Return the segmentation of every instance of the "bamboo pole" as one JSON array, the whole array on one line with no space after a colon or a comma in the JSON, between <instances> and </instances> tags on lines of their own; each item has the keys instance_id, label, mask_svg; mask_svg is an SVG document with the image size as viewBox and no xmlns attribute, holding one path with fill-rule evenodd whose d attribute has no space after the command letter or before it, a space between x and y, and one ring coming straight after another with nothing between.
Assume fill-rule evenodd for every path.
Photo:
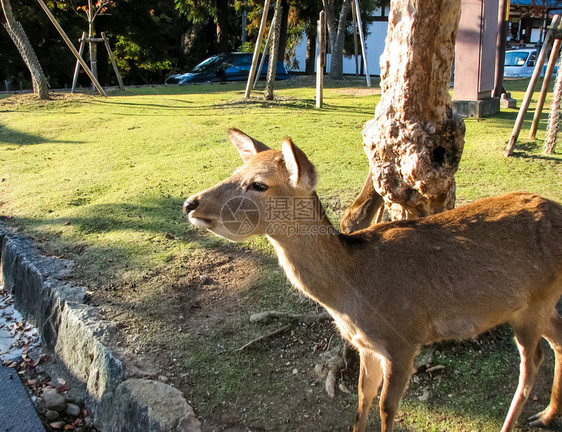
<instances>
[{"instance_id":1,"label":"bamboo pole","mask_svg":"<svg viewBox=\"0 0 562 432\"><path fill-rule=\"evenodd\" d=\"M510 140L504 154L507 157L511 155L521 129L523 122L524 116L530 104L536 82L539 77L547 55L553 43L553 30L557 29L560 23L560 15L555 15L552 20L550 28L547 33L544 43L539 56L537 60L533 74L528 85L527 90L521 105L512 133Z\"/></svg>"},{"instance_id":2,"label":"bamboo pole","mask_svg":"<svg viewBox=\"0 0 562 432\"><path fill-rule=\"evenodd\" d=\"M104 43L108 53L111 62L116 75L119 86L121 90L125 90L123 82L120 74L114 57L108 40L105 34L105 32L101 32L102 39Z\"/></svg>"},{"instance_id":3,"label":"bamboo pole","mask_svg":"<svg viewBox=\"0 0 562 432\"><path fill-rule=\"evenodd\" d=\"M362 20L361 20L359 4L358 0L354 0L355 4L355 9L358 26L359 33L361 44L362 54L363 58L363 62L365 70L367 85L369 87L371 87L371 82L368 67L367 59L366 55L365 42L362 25Z\"/></svg>"},{"instance_id":4,"label":"bamboo pole","mask_svg":"<svg viewBox=\"0 0 562 432\"><path fill-rule=\"evenodd\" d=\"M261 75L261 71L262 71L265 60L266 54L268 49L271 36L272 32L270 28L270 32L269 32L265 43L262 57L259 63L259 66L255 74L255 77L253 85L253 89L255 89Z\"/></svg>"},{"instance_id":5,"label":"bamboo pole","mask_svg":"<svg viewBox=\"0 0 562 432\"><path fill-rule=\"evenodd\" d=\"M244 98L247 99L249 98L251 93L253 81L255 74L257 66L259 55L261 42L264 34L269 10L270 0L265 0L261 23L256 41L252 62L249 74Z\"/></svg>"},{"instance_id":6,"label":"bamboo pole","mask_svg":"<svg viewBox=\"0 0 562 432\"><path fill-rule=\"evenodd\" d=\"M43 1L44 0L37 0L39 4L51 21L65 42L86 72L92 81L92 82L98 91L101 95L107 97L107 95L90 69L76 49L54 16Z\"/></svg>"},{"instance_id":7,"label":"bamboo pole","mask_svg":"<svg viewBox=\"0 0 562 432\"><path fill-rule=\"evenodd\" d=\"M550 82L555 66L559 53L562 40L556 39L554 42L544 79L542 85L534 115L529 135L529 139L535 139L538 126L544 105L545 100L547 95Z\"/></svg>"},{"instance_id":8,"label":"bamboo pole","mask_svg":"<svg viewBox=\"0 0 562 432\"><path fill-rule=\"evenodd\" d=\"M73 77L73 81L71 89L71 93L74 93L76 86L80 67L80 63L77 59L76 63ZM84 31L79 41L80 42L79 49L78 51L80 56L82 56L84 48L84 43L86 34Z\"/></svg>"}]
</instances>

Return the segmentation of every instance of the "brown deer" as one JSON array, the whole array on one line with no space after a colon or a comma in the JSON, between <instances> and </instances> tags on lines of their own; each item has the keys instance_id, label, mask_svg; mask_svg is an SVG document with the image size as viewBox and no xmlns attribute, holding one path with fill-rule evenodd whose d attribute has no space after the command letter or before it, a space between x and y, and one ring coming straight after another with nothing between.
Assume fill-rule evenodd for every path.
<instances>
[{"instance_id":1,"label":"brown deer","mask_svg":"<svg viewBox=\"0 0 562 432\"><path fill-rule=\"evenodd\" d=\"M531 390L544 355L541 340L543 336L555 351L556 363L550 405L531 419L531 425L546 426L562 413L562 319L554 309L562 293L562 205L529 193L514 193L496 198L489 198L452 210L420 219L377 224L349 235L338 233L325 215L315 191L316 176L314 167L289 137L284 140L282 151L273 150L236 129L229 129L229 136L245 163L230 178L185 200L184 211L192 223L230 240L242 240L254 234L266 234L273 245L289 280L301 291L324 307L332 316L344 337L358 349L360 354L359 405L354 431L365 431L367 424L369 408L381 384L380 413L383 432L391 431L399 402L413 371L413 360L422 345L438 341L471 337L507 321L512 326L521 357L520 380L502 430L512 431Z\"/></svg>"}]
</instances>

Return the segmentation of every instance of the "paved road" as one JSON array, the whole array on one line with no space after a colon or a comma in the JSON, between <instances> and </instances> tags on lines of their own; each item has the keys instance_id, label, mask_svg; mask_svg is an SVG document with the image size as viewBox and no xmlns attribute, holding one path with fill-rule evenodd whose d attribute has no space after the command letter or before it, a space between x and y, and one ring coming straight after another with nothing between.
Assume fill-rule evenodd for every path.
<instances>
[{"instance_id":1,"label":"paved road","mask_svg":"<svg viewBox=\"0 0 562 432\"><path fill-rule=\"evenodd\" d=\"M3 360L19 360L23 350L14 347L16 341L24 336L28 341L31 334L36 331L12 331L13 323L21 320L21 315L12 307L10 296L0 287L0 432L44 432L45 430L39 417L35 410L31 400L18 375L16 370L2 365Z\"/></svg>"},{"instance_id":2,"label":"paved road","mask_svg":"<svg viewBox=\"0 0 562 432\"><path fill-rule=\"evenodd\" d=\"M27 392L14 369L0 365L0 432L44 432L45 430L39 417L35 410Z\"/></svg>"}]
</instances>

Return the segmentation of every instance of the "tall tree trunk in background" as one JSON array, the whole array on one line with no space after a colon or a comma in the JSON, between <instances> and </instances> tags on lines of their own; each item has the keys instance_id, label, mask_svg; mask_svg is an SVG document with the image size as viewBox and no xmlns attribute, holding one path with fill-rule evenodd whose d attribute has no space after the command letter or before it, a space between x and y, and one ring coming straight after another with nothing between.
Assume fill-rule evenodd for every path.
<instances>
[{"instance_id":1,"label":"tall tree trunk in background","mask_svg":"<svg viewBox=\"0 0 562 432\"><path fill-rule=\"evenodd\" d=\"M90 69L95 77L98 78L97 63L97 46L95 42L89 42L89 49ZM92 0L88 0L88 11L87 15L88 23L88 38L95 38L94 13L92 4Z\"/></svg>"},{"instance_id":2,"label":"tall tree trunk in background","mask_svg":"<svg viewBox=\"0 0 562 432\"><path fill-rule=\"evenodd\" d=\"M228 37L228 17L229 12L228 7L228 0L216 0L217 26L217 42L219 49L220 53L229 52Z\"/></svg>"},{"instance_id":3,"label":"tall tree trunk in background","mask_svg":"<svg viewBox=\"0 0 562 432\"><path fill-rule=\"evenodd\" d=\"M316 56L316 34L307 34L307 46L305 64L305 75L314 75Z\"/></svg>"},{"instance_id":4,"label":"tall tree trunk in background","mask_svg":"<svg viewBox=\"0 0 562 432\"><path fill-rule=\"evenodd\" d=\"M15 20L9 0L0 0L6 19L5 27L21 55L31 74L34 93L41 99L49 99L48 83L40 64L23 28L19 22Z\"/></svg>"},{"instance_id":5,"label":"tall tree trunk in background","mask_svg":"<svg viewBox=\"0 0 562 432\"><path fill-rule=\"evenodd\" d=\"M274 100L274 90L276 71L276 66L279 48L279 40L281 23L282 13L282 3L278 0L275 5L275 10L270 29L271 33L270 44L269 61L266 84L264 95L265 100Z\"/></svg>"},{"instance_id":6,"label":"tall tree trunk in background","mask_svg":"<svg viewBox=\"0 0 562 432\"><path fill-rule=\"evenodd\" d=\"M331 45L331 54L330 71L329 76L333 79L343 79L343 54L345 37L345 33L347 25L347 19L351 6L351 0L344 0L340 13L334 45ZM329 40L332 40L331 36Z\"/></svg>"},{"instance_id":7,"label":"tall tree trunk in background","mask_svg":"<svg viewBox=\"0 0 562 432\"><path fill-rule=\"evenodd\" d=\"M341 8L338 22L336 27L334 7L334 0L322 0L326 14L326 20L331 51L330 70L329 77L335 79L343 79L343 53L345 36L345 32L347 25L347 16L351 7L351 0L344 0Z\"/></svg>"},{"instance_id":8,"label":"tall tree trunk in background","mask_svg":"<svg viewBox=\"0 0 562 432\"><path fill-rule=\"evenodd\" d=\"M278 59L282 64L285 59L285 55L287 39L289 9L289 7L287 0L282 0L281 6L282 8L282 15L280 24L280 28L279 45L280 49L278 49Z\"/></svg>"},{"instance_id":9,"label":"tall tree trunk in background","mask_svg":"<svg viewBox=\"0 0 562 432\"><path fill-rule=\"evenodd\" d=\"M367 122L363 131L364 147L371 166L369 181L373 181L372 195L381 195L392 219L400 219L421 217L453 208L455 204L455 175L463 152L465 128L463 120L453 112L449 92L451 71L460 14L460 0L396 0L391 2L387 40L381 62L381 101L376 107L374 120ZM360 221L361 215L373 213L353 211L354 207L361 208L359 197L344 217L346 225L365 226L365 221ZM371 199L376 203L382 203L381 199Z\"/></svg>"}]
</instances>

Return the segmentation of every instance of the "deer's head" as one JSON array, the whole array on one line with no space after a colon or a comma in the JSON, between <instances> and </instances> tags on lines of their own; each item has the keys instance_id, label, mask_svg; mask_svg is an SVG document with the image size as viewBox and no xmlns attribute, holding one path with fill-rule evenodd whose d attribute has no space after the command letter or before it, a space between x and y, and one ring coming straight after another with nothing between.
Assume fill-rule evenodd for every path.
<instances>
[{"instance_id":1,"label":"deer's head","mask_svg":"<svg viewBox=\"0 0 562 432\"><path fill-rule=\"evenodd\" d=\"M282 151L274 150L236 129L232 128L228 132L228 136L238 151L244 163L229 178L206 190L192 196L185 201L183 209L192 224L208 229L217 235L233 241L241 241L255 234L270 234L274 223L294 224L296 219L293 213L295 199L303 200L313 196L316 182L316 175L314 167L303 152L288 137L283 141Z\"/></svg>"}]
</instances>

